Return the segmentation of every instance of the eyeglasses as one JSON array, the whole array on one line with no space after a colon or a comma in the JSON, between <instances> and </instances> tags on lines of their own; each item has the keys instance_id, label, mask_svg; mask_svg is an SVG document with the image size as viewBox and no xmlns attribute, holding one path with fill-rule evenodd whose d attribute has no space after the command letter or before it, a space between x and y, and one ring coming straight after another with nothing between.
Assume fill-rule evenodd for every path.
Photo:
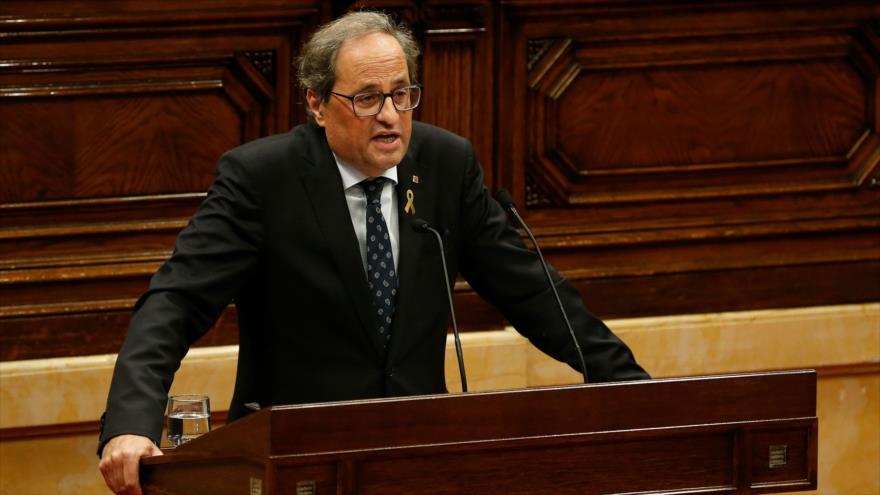
<instances>
[{"instance_id":1,"label":"eyeglasses","mask_svg":"<svg viewBox=\"0 0 880 495\"><path fill-rule=\"evenodd\" d=\"M380 91L372 91L360 93L352 95L347 95L331 91L330 93L339 97L350 100L354 114L359 117L368 117L376 115L381 112L387 98L391 97L392 104L397 111L409 111L414 109L420 104L421 90L421 85L413 85L399 88L389 93L384 93Z\"/></svg>"}]
</instances>

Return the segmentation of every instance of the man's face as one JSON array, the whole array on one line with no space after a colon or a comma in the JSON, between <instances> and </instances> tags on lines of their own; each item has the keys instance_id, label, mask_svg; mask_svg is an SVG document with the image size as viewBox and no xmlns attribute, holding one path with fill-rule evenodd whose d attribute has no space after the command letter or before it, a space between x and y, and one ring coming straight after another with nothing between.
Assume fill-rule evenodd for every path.
<instances>
[{"instance_id":1,"label":"man's face","mask_svg":"<svg viewBox=\"0 0 880 495\"><path fill-rule=\"evenodd\" d=\"M343 161L369 176L378 176L400 163L406 152L410 140L412 125L412 111L397 112L390 99L386 99L379 114L368 117L359 117L354 114L350 100L331 94L327 100L319 103L318 95L310 89L307 93L307 99L317 124L324 128L330 148ZM375 33L346 41L337 54L336 79L333 91L342 94L349 95L376 90L387 93L410 84L405 56L400 45L393 36L382 33Z\"/></svg>"}]
</instances>

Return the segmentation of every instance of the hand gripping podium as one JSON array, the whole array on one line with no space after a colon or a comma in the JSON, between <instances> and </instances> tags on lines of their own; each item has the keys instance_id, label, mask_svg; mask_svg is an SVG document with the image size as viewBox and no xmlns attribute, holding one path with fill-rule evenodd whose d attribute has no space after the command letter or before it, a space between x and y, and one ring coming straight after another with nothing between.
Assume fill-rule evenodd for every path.
<instances>
[{"instance_id":1,"label":"hand gripping podium","mask_svg":"<svg viewBox=\"0 0 880 495\"><path fill-rule=\"evenodd\" d=\"M335 495L352 494L629 494L638 493L737 494L808 490L817 488L816 376L814 370L538 388L518 390L270 407L216 430L162 456L143 459L141 477L145 494Z\"/></svg>"}]
</instances>

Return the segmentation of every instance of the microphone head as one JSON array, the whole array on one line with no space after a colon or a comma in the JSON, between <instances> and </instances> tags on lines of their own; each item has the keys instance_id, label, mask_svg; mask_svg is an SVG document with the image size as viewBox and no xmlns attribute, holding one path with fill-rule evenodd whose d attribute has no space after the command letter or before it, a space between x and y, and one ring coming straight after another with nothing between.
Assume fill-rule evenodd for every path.
<instances>
[{"instance_id":1,"label":"microphone head","mask_svg":"<svg viewBox=\"0 0 880 495\"><path fill-rule=\"evenodd\" d=\"M424 220L420 218L413 218L411 222L412 227L414 231L421 233L426 232L430 229L430 225Z\"/></svg>"},{"instance_id":2,"label":"microphone head","mask_svg":"<svg viewBox=\"0 0 880 495\"><path fill-rule=\"evenodd\" d=\"M510 194L504 189L499 189L495 194L496 199L506 211L515 208L516 206L515 202Z\"/></svg>"}]
</instances>

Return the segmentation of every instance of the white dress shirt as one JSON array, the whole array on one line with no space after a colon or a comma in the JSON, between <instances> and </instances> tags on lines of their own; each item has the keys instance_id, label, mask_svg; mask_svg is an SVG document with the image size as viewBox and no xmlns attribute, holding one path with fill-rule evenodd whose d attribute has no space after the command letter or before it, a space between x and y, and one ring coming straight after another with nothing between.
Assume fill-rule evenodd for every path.
<instances>
[{"instance_id":1,"label":"white dress shirt","mask_svg":"<svg viewBox=\"0 0 880 495\"><path fill-rule=\"evenodd\" d=\"M355 233L359 243L360 251L365 274L367 269L366 256L366 212L367 198L365 192L358 184L370 177L343 162L333 153L340 173L347 203ZM398 181L397 168L393 167L387 170L382 176L390 180L384 184L381 196L381 210L389 232L393 259L396 269L398 265L399 253L399 230L397 204L397 196L394 191Z\"/></svg>"}]
</instances>

